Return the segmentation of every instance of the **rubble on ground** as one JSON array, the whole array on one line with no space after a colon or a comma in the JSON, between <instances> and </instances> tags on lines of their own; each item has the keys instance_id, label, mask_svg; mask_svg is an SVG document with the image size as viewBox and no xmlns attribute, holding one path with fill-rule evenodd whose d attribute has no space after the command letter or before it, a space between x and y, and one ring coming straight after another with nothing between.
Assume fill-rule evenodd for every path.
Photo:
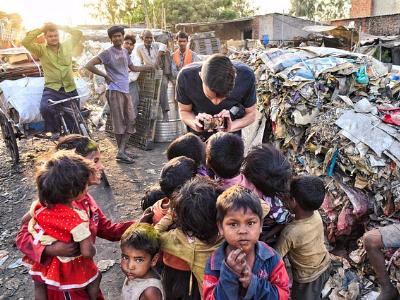
<instances>
[{"instance_id":1,"label":"rubble on ground","mask_svg":"<svg viewBox=\"0 0 400 300\"><path fill-rule=\"evenodd\" d=\"M258 83L257 91L259 107L265 114L267 124L264 138L276 144L291 160L296 175L306 173L320 176L326 181L327 195L321 210L327 229L327 236L331 251L347 258L352 269L361 279L356 284L339 286L334 284L334 276L339 276L344 283L347 272L336 271L329 284L335 286L329 299L373 299L363 284L363 280L373 273L363 263L366 255L362 253L362 244L356 242L366 230L398 222L400 206L400 109L398 100L400 88L399 76L390 67L369 56L331 48L305 47L301 48L258 50L236 53L231 58L241 60L254 68ZM394 281L400 279L396 274L400 271L396 270L391 273Z\"/></svg>"}]
</instances>

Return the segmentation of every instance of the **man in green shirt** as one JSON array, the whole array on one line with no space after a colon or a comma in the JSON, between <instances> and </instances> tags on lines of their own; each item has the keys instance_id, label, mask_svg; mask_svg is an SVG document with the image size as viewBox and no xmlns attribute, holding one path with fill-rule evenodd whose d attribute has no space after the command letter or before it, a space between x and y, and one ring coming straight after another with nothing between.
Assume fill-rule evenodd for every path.
<instances>
[{"instance_id":1,"label":"man in green shirt","mask_svg":"<svg viewBox=\"0 0 400 300\"><path fill-rule=\"evenodd\" d=\"M82 36L81 31L64 26L61 27L51 23L46 23L42 28L33 30L27 33L26 37L22 41L22 45L36 57L39 58L44 72L45 82L44 89L41 101L40 111L45 122L45 129L53 134L53 138L58 138L60 129L60 120L54 108L48 105L48 100L58 101L69 97L78 96L73 76L72 63L72 52L75 46L79 43ZM68 128L72 132L78 131L74 126L73 119L66 115L65 117ZM60 44L59 29L70 34L70 38ZM36 42L36 38L43 33L47 44L40 44Z\"/></svg>"}]
</instances>

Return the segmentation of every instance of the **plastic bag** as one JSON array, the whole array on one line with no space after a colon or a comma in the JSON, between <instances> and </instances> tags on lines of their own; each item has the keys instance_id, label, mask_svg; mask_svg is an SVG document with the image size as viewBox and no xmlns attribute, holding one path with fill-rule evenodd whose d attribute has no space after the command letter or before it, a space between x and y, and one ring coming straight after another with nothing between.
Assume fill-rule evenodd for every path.
<instances>
[{"instance_id":1,"label":"plastic bag","mask_svg":"<svg viewBox=\"0 0 400 300\"><path fill-rule=\"evenodd\" d=\"M367 85L369 81L368 75L367 72L366 66L361 66L359 70L356 73L356 82L363 85Z\"/></svg>"},{"instance_id":2,"label":"plastic bag","mask_svg":"<svg viewBox=\"0 0 400 300\"><path fill-rule=\"evenodd\" d=\"M22 124L38 122L43 120L40 112L40 104L44 87L44 77L27 77L16 80L6 80L0 83L0 87L3 91L5 100L19 113L19 123ZM75 82L77 89L79 95L88 95L89 91L87 83L82 78L75 78ZM82 105L86 102L89 96L80 99Z\"/></svg>"}]
</instances>

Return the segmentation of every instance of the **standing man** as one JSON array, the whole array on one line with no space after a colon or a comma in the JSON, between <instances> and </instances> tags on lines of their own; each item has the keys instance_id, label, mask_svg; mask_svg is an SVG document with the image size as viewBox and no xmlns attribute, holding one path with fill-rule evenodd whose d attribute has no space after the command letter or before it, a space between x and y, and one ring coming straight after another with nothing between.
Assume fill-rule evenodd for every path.
<instances>
[{"instance_id":1,"label":"standing man","mask_svg":"<svg viewBox=\"0 0 400 300\"><path fill-rule=\"evenodd\" d=\"M129 75L129 93L131 97L134 110L135 121L136 120L138 111L139 97L139 87L137 81L138 75L139 77L140 72L130 72ZM126 34L124 38L124 42L123 47L127 50L132 62L134 66L141 66L141 63L139 59L135 54L134 49L136 41L134 35L128 34Z\"/></svg>"},{"instance_id":2,"label":"standing man","mask_svg":"<svg viewBox=\"0 0 400 300\"><path fill-rule=\"evenodd\" d=\"M26 36L22 41L22 45L36 57L39 58L44 72L45 82L43 93L40 106L40 111L45 122L45 130L52 133L52 138L57 140L60 135L61 121L57 114L56 110L52 107L48 105L48 100L58 101L70 97L78 96L73 76L72 63L72 53L74 48L79 42L82 36L81 31L64 26L61 27L51 23L47 23L41 28L28 32ZM74 128L74 124L73 119L67 115L65 117L68 128L71 132L77 132L78 129ZM70 34L70 38L60 44L59 29ZM43 33L47 44L40 44L36 42L36 38Z\"/></svg>"},{"instance_id":3,"label":"standing man","mask_svg":"<svg viewBox=\"0 0 400 300\"><path fill-rule=\"evenodd\" d=\"M131 134L135 132L134 123L135 119L134 114L134 110L129 90L129 70L136 72L151 70L153 67L140 67L134 66L126 49L122 47L124 38L124 28L121 26L113 26L106 31L113 45L99 54L99 55L93 58L86 64L85 68L95 74L104 77L108 85L107 98L110 108L114 133L116 137L118 148L118 152L116 158L118 162L130 164L134 162L132 157L129 157L126 151L126 146ZM106 74L95 67L100 64L103 64L106 70Z\"/></svg>"},{"instance_id":4,"label":"standing man","mask_svg":"<svg viewBox=\"0 0 400 300\"><path fill-rule=\"evenodd\" d=\"M249 125L255 121L256 113L256 95L255 76L253 71L246 65L240 62L232 61L227 57L220 54L214 54L202 63L193 63L183 68L178 75L176 91L181 119L187 126L189 130L200 136L206 140L212 133L206 132L202 122L210 120L214 117L222 117L227 118L227 123L224 131L229 132L241 133L241 129Z\"/></svg>"},{"instance_id":5,"label":"standing man","mask_svg":"<svg viewBox=\"0 0 400 300\"><path fill-rule=\"evenodd\" d=\"M179 47L173 54L172 56L173 60L172 65L172 73L174 78L176 79L179 71L185 66L194 62L200 61L199 57L198 56L195 52L188 48L188 41L189 37L187 33L180 31L176 34L176 41Z\"/></svg>"},{"instance_id":6,"label":"standing man","mask_svg":"<svg viewBox=\"0 0 400 300\"><path fill-rule=\"evenodd\" d=\"M153 35L151 31L146 29L142 32L141 37L143 44L137 46L136 53L140 60L143 65L150 65L158 69L163 69L163 76L160 88L160 103L163 115L163 120L166 121L168 120L168 113L169 109L168 96L167 92L168 86L169 77L171 74L171 61L167 57L166 52L167 54L166 46L165 44L154 42Z\"/></svg>"}]
</instances>

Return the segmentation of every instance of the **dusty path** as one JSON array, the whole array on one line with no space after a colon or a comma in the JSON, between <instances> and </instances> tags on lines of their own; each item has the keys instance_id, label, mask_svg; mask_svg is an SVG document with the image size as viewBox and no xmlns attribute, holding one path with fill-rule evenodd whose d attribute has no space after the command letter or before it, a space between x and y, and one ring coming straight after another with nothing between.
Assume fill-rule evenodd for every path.
<instances>
[{"instance_id":1,"label":"dusty path","mask_svg":"<svg viewBox=\"0 0 400 300\"><path fill-rule=\"evenodd\" d=\"M2 140L0 140L0 261L1 264L1 249L8 252L8 259L0 265L0 299L32 299L33 285L25 267L21 266L11 269L7 267L23 256L15 246L15 236L18 231L21 217L28 209L35 196L35 189L33 179L35 161L52 146L52 142L36 139L19 141L20 151L22 155L21 165L12 168ZM115 146L112 139L105 134L101 133L94 138L99 141L108 178L112 189L105 188L103 185L91 188L90 192L107 216L114 221L136 219L141 215L140 200L146 187L156 183L163 163L166 161L164 153L167 144L156 144L155 149L148 151L144 151L134 148L129 149L140 156L134 165L117 164L114 159L115 151ZM117 299L123 280L119 265L119 244L97 239L96 243L97 251L96 260L114 260L115 264L103 274L102 289L106 299Z\"/></svg>"}]
</instances>

